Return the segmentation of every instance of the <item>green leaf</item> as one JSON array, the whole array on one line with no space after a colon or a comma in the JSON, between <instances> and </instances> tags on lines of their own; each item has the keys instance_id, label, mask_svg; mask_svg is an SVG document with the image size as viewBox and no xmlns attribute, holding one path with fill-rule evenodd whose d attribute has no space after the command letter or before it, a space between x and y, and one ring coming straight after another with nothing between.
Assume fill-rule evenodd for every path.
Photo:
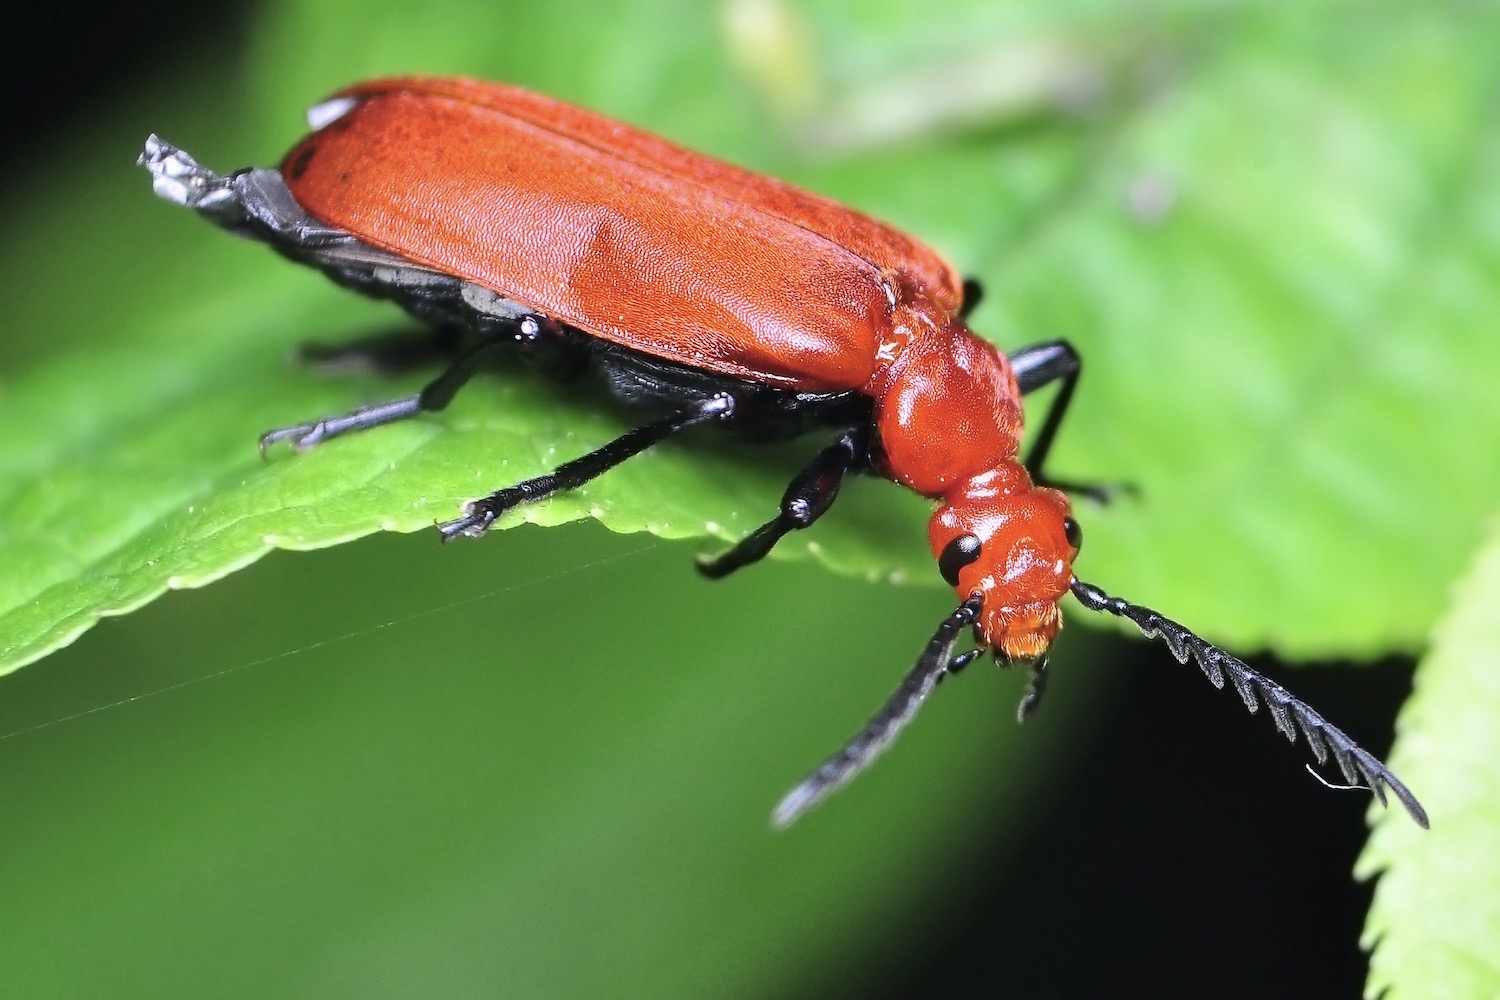
<instances>
[{"instance_id":1,"label":"green leaf","mask_svg":"<svg viewBox=\"0 0 1500 1000\"><path fill-rule=\"evenodd\" d=\"M1391 762L1422 794L1432 820L1431 832L1420 831L1395 816L1377 815L1374 832L1357 868L1362 878L1380 876L1363 944L1373 953L1366 995L1372 997L1468 998L1500 994L1500 857L1494 847L1500 840L1500 739L1494 721L1500 714L1500 678L1493 667L1500 647L1500 622L1494 610L1500 602L1500 520L1496 520L1465 579L1453 590L1453 602L1437 629L1433 648L1420 665L1413 694L1398 720L1398 743Z\"/></svg>"},{"instance_id":2,"label":"green leaf","mask_svg":"<svg viewBox=\"0 0 1500 1000\"><path fill-rule=\"evenodd\" d=\"M1142 499L1084 513L1090 541L1079 572L1238 646L1270 645L1292 653L1370 655L1419 643L1498 483L1488 464L1448 478L1500 430L1486 374L1500 368L1500 287L1490 278L1500 252L1495 137L1470 127L1492 105L1493 62L1456 17L1388 10L1354 30L1332 13L1245 14L1228 26L1186 15L1146 32L1096 18L1020 25L974 21L970 67L991 67L1009 51L1058 51L1111 85L1081 119L1051 109L1034 128L850 151L838 163L810 163L776 142L715 58L716 26L690 7L629 14L606 30L552 34L555 14L527 13L513 28L552 41L521 66L460 42L395 3L377 16L326 4L273 19L254 106L230 105L205 129L208 89L196 115L160 113L154 124L213 166L272 161L295 131L299 108L340 81L377 71L441 66L531 82L846 199L925 235L991 286L975 325L1005 345L1067 335L1088 359L1088 375L1056 458L1059 472L1138 484ZM11 669L69 641L101 616L132 610L169 588L204 585L272 550L333 545L379 529L413 531L454 515L463 500L546 469L621 433L630 419L590 396L507 379L471 389L447 413L262 463L253 445L259 431L409 391L421 380L323 379L285 363L298 341L336 339L397 320L149 198L145 179L119 177L131 150L124 143L70 157L73 167L27 185L55 220L30 241L41 277L33 293L54 309L11 305L46 344L42 325L94 327L89 345L19 367L0 403L0 524L0 669ZM738 537L767 517L801 448L768 457L686 441L660 448L584 489L514 516L548 525L591 515L614 529L678 537ZM816 553L835 570L937 582L923 548L921 502L876 489L777 554ZM101 330L98 314L66 294L80 239L134 280ZM935 95L931 79L900 69L896 42L829 89L856 91L876 75L914 100ZM292 42L347 33L353 22L376 32L351 60L283 60ZM275 145L217 142L225 120L274 123ZM621 35L656 38L662 48L647 66L611 58ZM862 47L830 30L816 44L830 75ZM130 227L101 225L98 204L108 204Z\"/></svg>"}]
</instances>

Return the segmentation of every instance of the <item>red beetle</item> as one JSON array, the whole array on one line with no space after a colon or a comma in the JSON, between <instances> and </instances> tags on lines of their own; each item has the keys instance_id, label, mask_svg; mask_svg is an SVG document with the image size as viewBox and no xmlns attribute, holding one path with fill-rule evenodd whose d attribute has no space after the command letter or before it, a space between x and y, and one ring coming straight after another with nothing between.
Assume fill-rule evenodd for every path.
<instances>
[{"instance_id":1,"label":"red beetle","mask_svg":"<svg viewBox=\"0 0 1500 1000\"><path fill-rule=\"evenodd\" d=\"M756 439L787 438L825 427L836 435L790 483L777 516L725 553L699 562L704 574L717 578L762 558L787 532L808 527L828 510L848 472L879 474L939 502L928 535L941 572L960 598L893 697L861 732L778 804L774 821L785 825L857 772L894 738L938 682L991 648L998 662L1027 661L1033 678L1018 712L1024 719L1042 695L1047 652L1060 626L1059 602L1070 591L1083 606L1126 618L1222 686L1226 675L1253 713L1264 699L1282 733L1294 741L1299 727L1321 763L1331 754L1349 782L1393 793L1423 827L1428 819L1413 795L1381 762L1279 685L1153 610L1109 596L1072 573L1081 538L1064 491L1100 494L1099 488L1049 479L1042 467L1080 375L1080 358L1063 340L1002 353L963 323L979 292L933 251L905 234L837 203L695 153L605 117L515 87L460 79L402 78L364 82L340 92L308 112L313 132L290 151L279 170L249 169L220 177L153 135L141 158L161 195L368 295L393 300L436 331L424 341L370 341L335 352L391 366L447 352L451 366L415 395L266 433L261 448L286 440L299 451L339 435L442 409L491 352L517 348L555 376L595 371L618 400L662 413L588 455L467 504L463 516L439 526L444 537L479 536L506 510L581 485L669 436L709 422ZM1056 381L1060 389L1025 460L1020 457L1023 394ZM978 648L954 655L958 634L971 625Z\"/></svg>"}]
</instances>

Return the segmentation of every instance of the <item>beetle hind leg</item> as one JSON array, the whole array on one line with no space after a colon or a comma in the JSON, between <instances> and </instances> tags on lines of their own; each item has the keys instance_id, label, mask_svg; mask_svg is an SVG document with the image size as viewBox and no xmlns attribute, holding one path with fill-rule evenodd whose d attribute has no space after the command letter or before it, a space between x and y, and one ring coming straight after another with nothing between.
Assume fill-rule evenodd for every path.
<instances>
[{"instance_id":1,"label":"beetle hind leg","mask_svg":"<svg viewBox=\"0 0 1500 1000\"><path fill-rule=\"evenodd\" d=\"M381 403L360 407L345 414L271 430L261 435L260 446L262 453L278 442L289 441L295 451L305 451L324 441L350 433L369 429L412 417L424 412L435 412L446 408L461 387L469 381L489 354L500 345L497 341L483 340L471 348L447 369L418 393Z\"/></svg>"},{"instance_id":2,"label":"beetle hind leg","mask_svg":"<svg viewBox=\"0 0 1500 1000\"><path fill-rule=\"evenodd\" d=\"M719 555L699 558L697 568L704 575L713 579L723 578L738 569L763 559L780 539L792 531L807 528L828 510L838 495L845 475L868 465L868 427L856 427L844 433L831 445L819 452L807 466L795 476L783 496L777 516Z\"/></svg>"}]
</instances>

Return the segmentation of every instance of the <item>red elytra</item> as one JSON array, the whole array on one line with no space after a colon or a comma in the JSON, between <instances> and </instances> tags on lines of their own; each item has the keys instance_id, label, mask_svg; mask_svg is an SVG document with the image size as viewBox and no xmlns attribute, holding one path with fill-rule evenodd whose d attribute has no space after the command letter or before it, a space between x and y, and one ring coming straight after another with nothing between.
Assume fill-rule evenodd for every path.
<instances>
[{"instance_id":1,"label":"red elytra","mask_svg":"<svg viewBox=\"0 0 1500 1000\"><path fill-rule=\"evenodd\" d=\"M346 113L297 144L281 167L292 195L312 215L412 261L485 285L598 337L701 369L810 392L860 389L873 375L892 294L952 314L961 302L960 278L934 253L892 228L825 199L671 145L657 137L519 88L460 80L405 79L360 84L329 99L358 101ZM811 309L821 317L815 329L805 322Z\"/></svg>"},{"instance_id":2,"label":"red elytra","mask_svg":"<svg viewBox=\"0 0 1500 1000\"><path fill-rule=\"evenodd\" d=\"M471 502L462 517L441 526L444 536L480 535L505 511L588 481L665 438L707 422L756 438L793 437L820 426L838 434L791 482L776 518L700 568L715 578L759 560L788 532L808 527L830 507L846 474L869 471L940 502L928 528L932 551L962 603L944 620L900 688L865 729L782 801L775 818L785 824L865 766L898 733L938 682L991 648L998 662L1030 661L1032 682L1020 708L1023 718L1039 701L1062 598L1071 591L1084 607L1126 618L1222 686L1227 675L1252 712L1262 699L1289 740L1301 729L1321 763L1330 752L1348 781L1395 794L1420 824L1427 819L1416 799L1380 761L1270 679L1150 609L1111 597L1072 573L1081 538L1064 490L1102 495L1101 489L1047 479L1041 468L1082 369L1077 353L1062 340L1003 354L963 322L977 294L939 255L904 233L827 199L696 153L607 118L512 86L457 79L401 78L367 82L343 90L309 112L315 130L288 153L279 171L248 169L221 178L152 135L142 157L161 195L369 294L392 299L437 330L451 366L419 394L267 433L262 447L287 439L300 451L335 436L442 409L490 353L514 347L556 373L596 372L619 401L668 413L553 471ZM1022 394L1056 381L1061 385L1027 458L1021 459ZM385 341L339 352L386 363L433 352ZM958 635L971 626L978 648L954 656Z\"/></svg>"}]
</instances>

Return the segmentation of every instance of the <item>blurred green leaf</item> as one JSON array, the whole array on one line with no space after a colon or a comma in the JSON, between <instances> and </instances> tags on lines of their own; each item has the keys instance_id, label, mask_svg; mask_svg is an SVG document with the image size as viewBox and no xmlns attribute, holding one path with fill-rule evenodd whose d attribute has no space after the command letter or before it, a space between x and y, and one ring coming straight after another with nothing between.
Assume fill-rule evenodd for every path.
<instances>
[{"instance_id":1,"label":"blurred green leaf","mask_svg":"<svg viewBox=\"0 0 1500 1000\"><path fill-rule=\"evenodd\" d=\"M216 586L173 596L124 621L107 623L39 669L13 674L0 705L0 796L8 812L0 879L0 950L8 992L27 997L335 997L488 996L757 997L817 976L833 954L854 955L895 933L914 912L908 903L979 857L1006 855L1006 835L961 851L956 845L1074 753L1091 684L1084 673L1058 679L1044 726L1016 728L1011 717L1021 678L987 669L945 686L900 748L841 800L781 835L769 828L775 799L859 725L905 670L937 616L896 589L778 564L713 587L695 579L689 546L615 535L592 524L509 531L484 545L439 547L426 538L386 534L317 554L278 553Z\"/></svg>"},{"instance_id":2,"label":"blurred green leaf","mask_svg":"<svg viewBox=\"0 0 1500 1000\"><path fill-rule=\"evenodd\" d=\"M1495 521L1466 578L1453 590L1453 603L1438 627L1433 648L1420 665L1413 694L1398 720L1399 745L1390 763L1421 790L1432 819L1432 831L1421 831L1393 816L1377 815L1373 834L1357 868L1362 878L1380 876L1363 943L1373 954L1366 995L1373 998L1465 998L1500 995L1500 858L1494 847L1500 840L1500 740L1494 722L1500 715L1500 678L1493 667L1500 644L1500 621L1493 610L1500 604L1500 521Z\"/></svg>"}]
</instances>

